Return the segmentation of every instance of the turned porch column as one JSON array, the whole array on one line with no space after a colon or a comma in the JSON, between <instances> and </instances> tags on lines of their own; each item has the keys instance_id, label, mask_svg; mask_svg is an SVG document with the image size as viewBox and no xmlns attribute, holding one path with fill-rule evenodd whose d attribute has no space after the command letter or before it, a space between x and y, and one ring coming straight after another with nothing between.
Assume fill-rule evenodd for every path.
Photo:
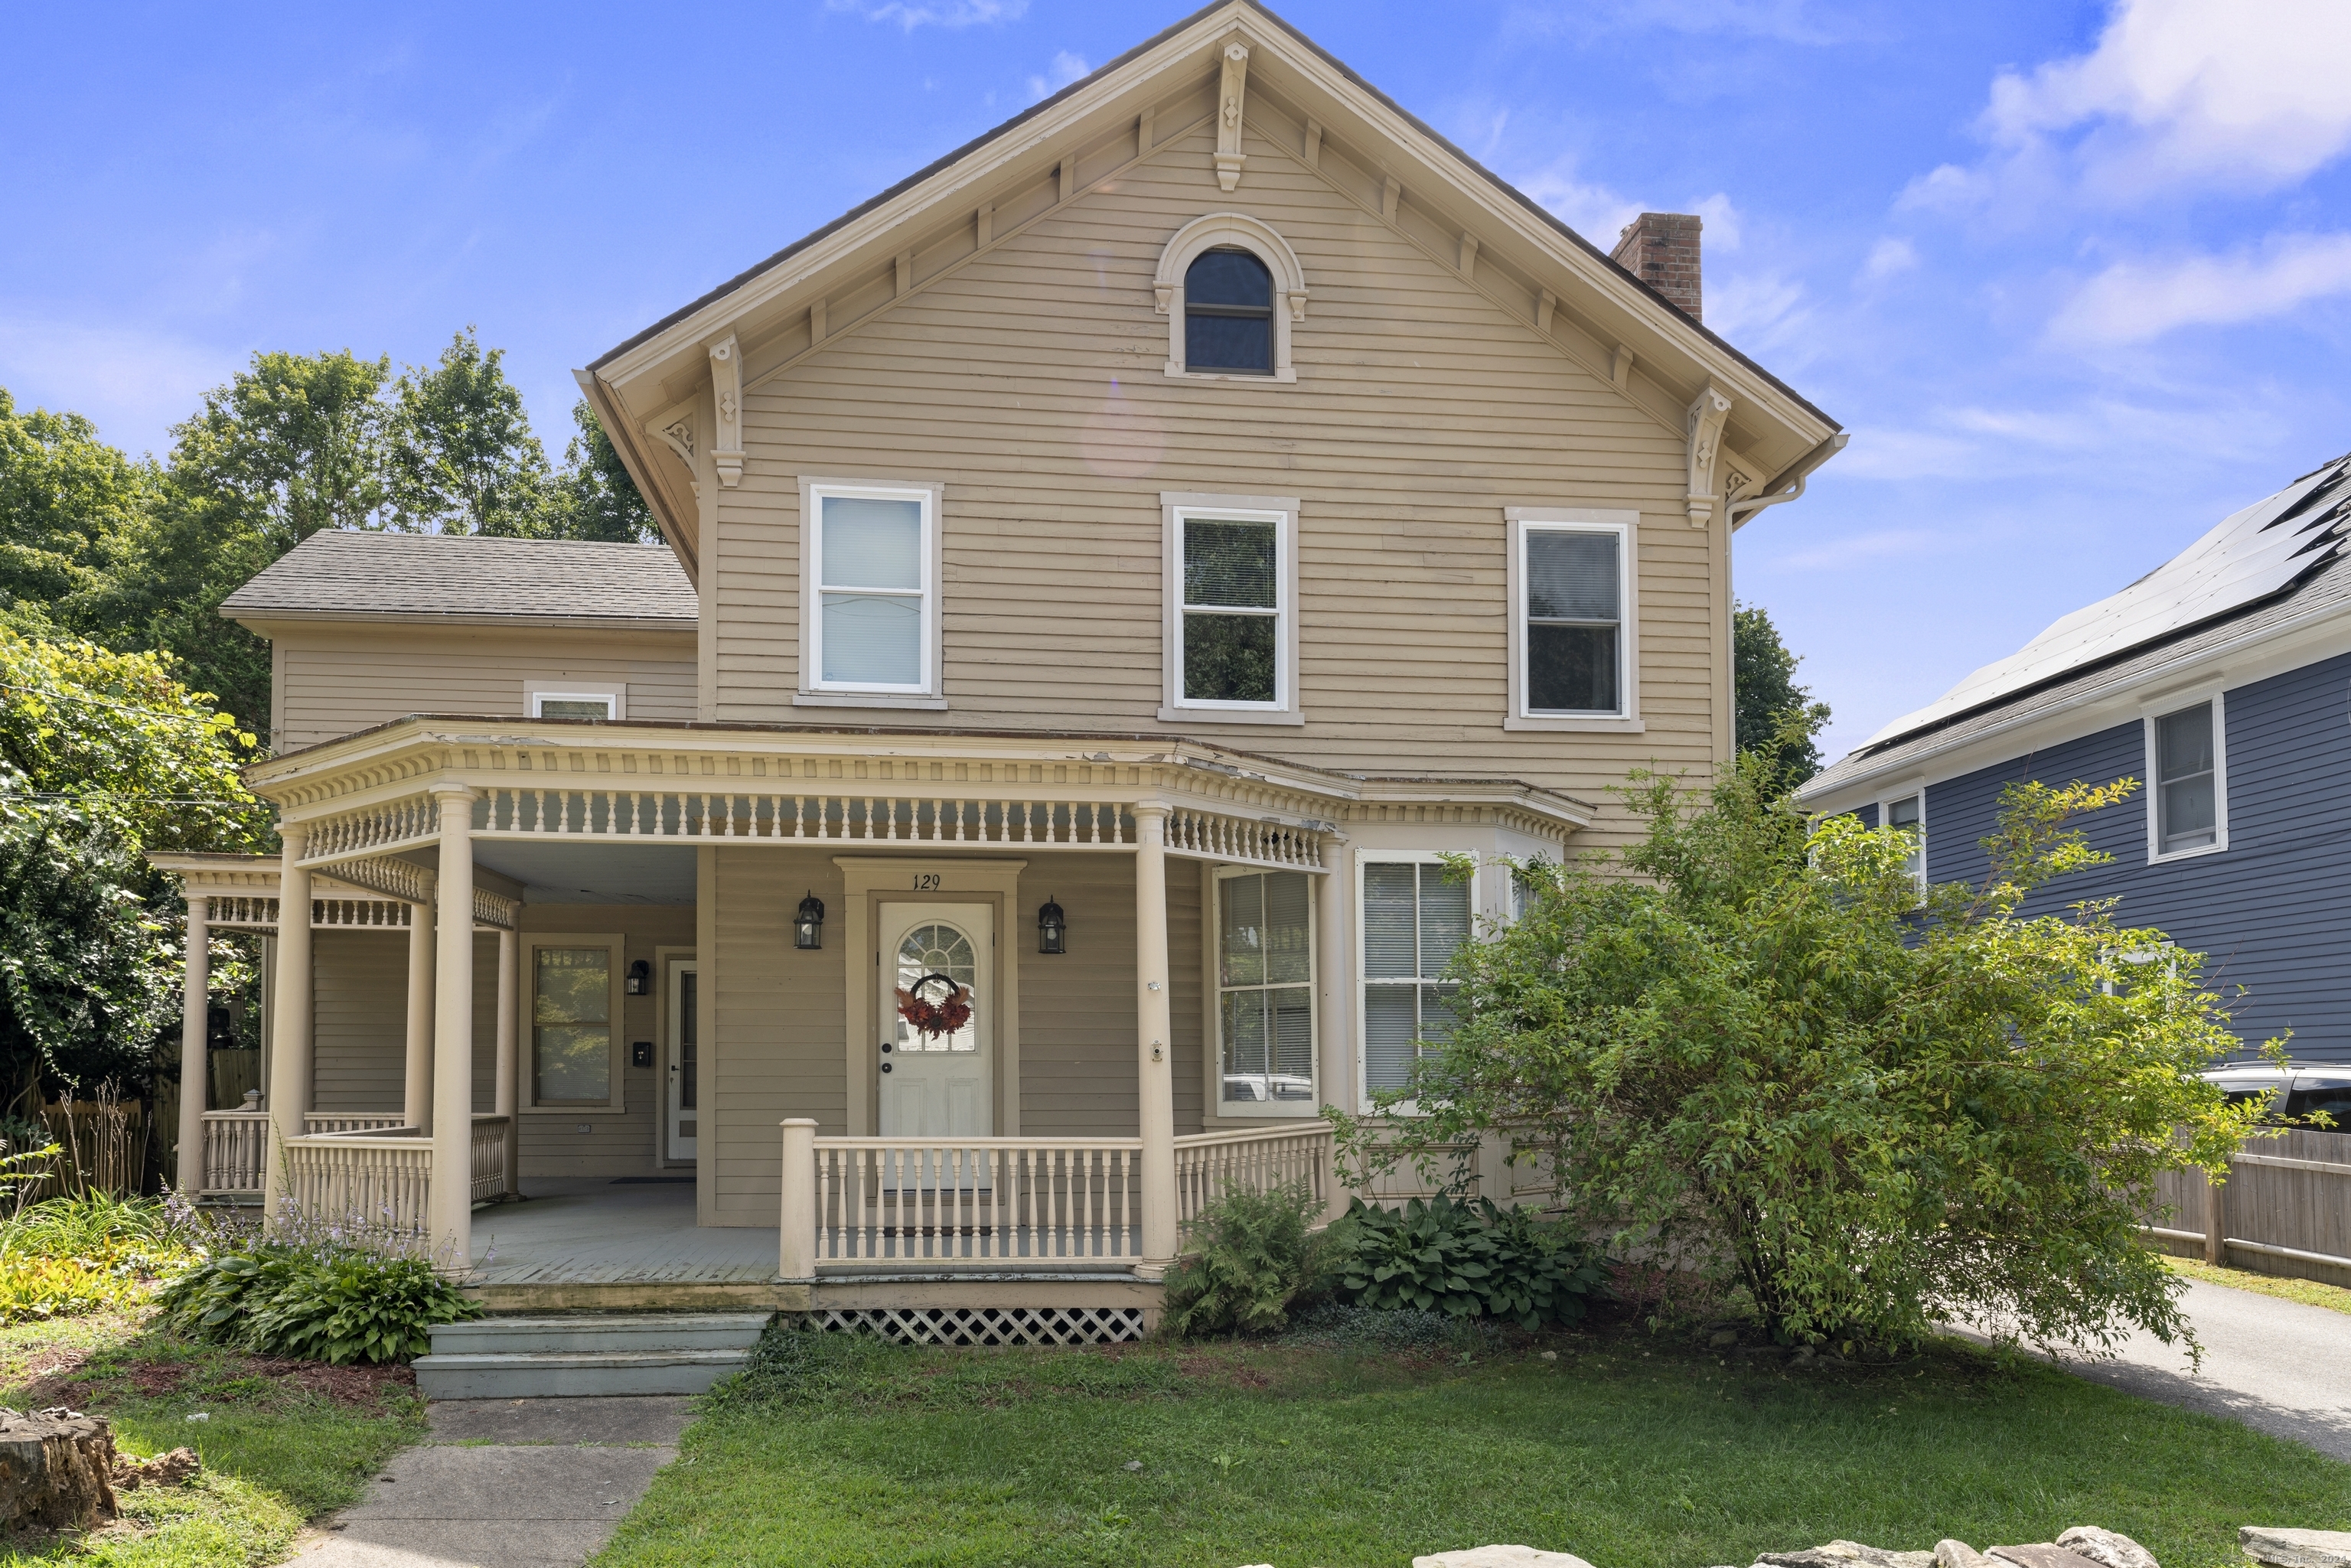
<instances>
[{"instance_id":1,"label":"turned porch column","mask_svg":"<svg viewBox=\"0 0 2351 1568\"><path fill-rule=\"evenodd\" d=\"M428 875L426 898L410 905L402 1123L430 1131L432 1124L433 1049L434 1019L434 909Z\"/></svg>"},{"instance_id":2,"label":"turned porch column","mask_svg":"<svg viewBox=\"0 0 2351 1568\"><path fill-rule=\"evenodd\" d=\"M518 1069L517 998L518 989L518 934L510 928L497 932L497 955L495 1092L494 1111L506 1118L503 1155L506 1193L509 1198L519 1196L518 1171Z\"/></svg>"},{"instance_id":3,"label":"turned porch column","mask_svg":"<svg viewBox=\"0 0 2351 1568\"><path fill-rule=\"evenodd\" d=\"M1136 905L1137 929L1139 1133L1141 1140L1141 1259L1146 1266L1165 1267L1176 1254L1177 1227L1172 1092L1172 1032L1166 915L1165 834L1168 808L1146 803L1137 807Z\"/></svg>"},{"instance_id":4,"label":"turned porch column","mask_svg":"<svg viewBox=\"0 0 2351 1568\"><path fill-rule=\"evenodd\" d=\"M298 823L279 825L283 852L278 894L277 946L267 1103L270 1137L265 1150L264 1224L274 1228L281 1221L287 1198L285 1144L302 1134L312 1088L313 983L310 872L298 864L307 846L307 826Z\"/></svg>"},{"instance_id":5,"label":"turned porch column","mask_svg":"<svg viewBox=\"0 0 2351 1568\"><path fill-rule=\"evenodd\" d=\"M432 1155L427 1209L427 1241L435 1263L444 1272L458 1275L469 1270L471 1243L474 875L471 827L475 791L461 786L440 786L433 791L439 808L438 938L435 988Z\"/></svg>"},{"instance_id":6,"label":"turned porch column","mask_svg":"<svg viewBox=\"0 0 2351 1568\"><path fill-rule=\"evenodd\" d=\"M178 1174L180 1191L193 1202L202 1190L204 1171L203 1116L208 1105L209 941L209 898L191 889L186 898L187 911L185 960L183 999L181 1085L178 1137Z\"/></svg>"}]
</instances>

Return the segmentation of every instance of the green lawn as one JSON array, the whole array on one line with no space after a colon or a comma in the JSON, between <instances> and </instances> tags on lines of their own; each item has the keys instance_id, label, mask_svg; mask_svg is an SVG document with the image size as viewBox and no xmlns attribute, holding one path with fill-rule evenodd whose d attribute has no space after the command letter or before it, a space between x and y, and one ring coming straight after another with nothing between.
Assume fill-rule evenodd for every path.
<instances>
[{"instance_id":1,"label":"green lawn","mask_svg":"<svg viewBox=\"0 0 2351 1568\"><path fill-rule=\"evenodd\" d=\"M2298 1278L2269 1275L2232 1267L2209 1265L2199 1260L2167 1255L2163 1261L2175 1271L2196 1280L2351 1314L2351 1289Z\"/></svg>"},{"instance_id":2,"label":"green lawn","mask_svg":"<svg viewBox=\"0 0 2351 1568\"><path fill-rule=\"evenodd\" d=\"M192 1486L123 1493L125 1523L89 1538L0 1542L0 1568L37 1563L182 1568L244 1568L282 1561L306 1519L355 1500L387 1456L423 1436L423 1405L410 1387L381 1372L269 1361L177 1343L146 1327L143 1313L110 1315L0 1328L0 1404L18 1408L62 1404L110 1417L120 1449L144 1458L183 1445L198 1450L205 1473Z\"/></svg>"},{"instance_id":3,"label":"green lawn","mask_svg":"<svg viewBox=\"0 0 2351 1568\"><path fill-rule=\"evenodd\" d=\"M1080 1564L1403 1568L1415 1553L1505 1541L1575 1552L1604 1568L1700 1568L1844 1537L1907 1550L1951 1534L1978 1545L2045 1540L2072 1523L2098 1523L2137 1536L2168 1568L2241 1564L2234 1528L2253 1521L2340 1529L2351 1524L2351 1467L2230 1424L2139 1400L2030 1362L2008 1366L1957 1344L1901 1365L1802 1370L1622 1333L1473 1352L1348 1350L1331 1343L1047 1352L859 1350L796 1397L708 1408L601 1558L598 1568L786 1561L800 1568Z\"/></svg>"}]
</instances>

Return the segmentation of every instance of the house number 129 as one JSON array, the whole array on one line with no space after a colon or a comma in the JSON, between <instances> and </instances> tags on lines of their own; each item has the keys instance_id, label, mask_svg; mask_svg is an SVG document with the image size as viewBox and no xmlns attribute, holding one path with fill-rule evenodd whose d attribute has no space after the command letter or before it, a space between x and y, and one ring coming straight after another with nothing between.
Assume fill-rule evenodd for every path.
<instances>
[{"instance_id":1,"label":"house number 129","mask_svg":"<svg viewBox=\"0 0 2351 1568\"><path fill-rule=\"evenodd\" d=\"M916 873L913 878L913 890L917 891L938 891L942 884L942 875L938 873Z\"/></svg>"}]
</instances>

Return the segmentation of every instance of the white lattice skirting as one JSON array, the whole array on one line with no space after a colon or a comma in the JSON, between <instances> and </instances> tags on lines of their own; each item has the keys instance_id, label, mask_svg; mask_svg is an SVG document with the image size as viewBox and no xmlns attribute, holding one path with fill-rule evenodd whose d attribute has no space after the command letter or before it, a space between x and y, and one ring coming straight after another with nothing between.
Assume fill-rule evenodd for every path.
<instances>
[{"instance_id":1,"label":"white lattice skirting","mask_svg":"<svg viewBox=\"0 0 2351 1568\"><path fill-rule=\"evenodd\" d=\"M820 1309L807 1314L810 1326L820 1330L870 1333L898 1343L961 1346L1029 1345L1071 1345L1134 1342L1144 1337L1144 1310L1135 1307L944 1308Z\"/></svg>"}]
</instances>

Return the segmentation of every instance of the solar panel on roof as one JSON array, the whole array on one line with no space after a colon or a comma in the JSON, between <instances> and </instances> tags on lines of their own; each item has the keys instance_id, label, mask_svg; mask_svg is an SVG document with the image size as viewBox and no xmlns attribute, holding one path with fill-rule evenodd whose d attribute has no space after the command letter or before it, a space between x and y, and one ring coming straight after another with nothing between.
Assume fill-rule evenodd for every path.
<instances>
[{"instance_id":1,"label":"solar panel on roof","mask_svg":"<svg viewBox=\"0 0 2351 1568\"><path fill-rule=\"evenodd\" d=\"M2012 655L1980 668L1928 706L1889 723L1865 743L1865 747L1899 737L2083 667L2142 646L2283 591L2337 558L2351 529L2351 455L2346 454L2230 517L2174 558L2111 596L2058 620Z\"/></svg>"}]
</instances>

